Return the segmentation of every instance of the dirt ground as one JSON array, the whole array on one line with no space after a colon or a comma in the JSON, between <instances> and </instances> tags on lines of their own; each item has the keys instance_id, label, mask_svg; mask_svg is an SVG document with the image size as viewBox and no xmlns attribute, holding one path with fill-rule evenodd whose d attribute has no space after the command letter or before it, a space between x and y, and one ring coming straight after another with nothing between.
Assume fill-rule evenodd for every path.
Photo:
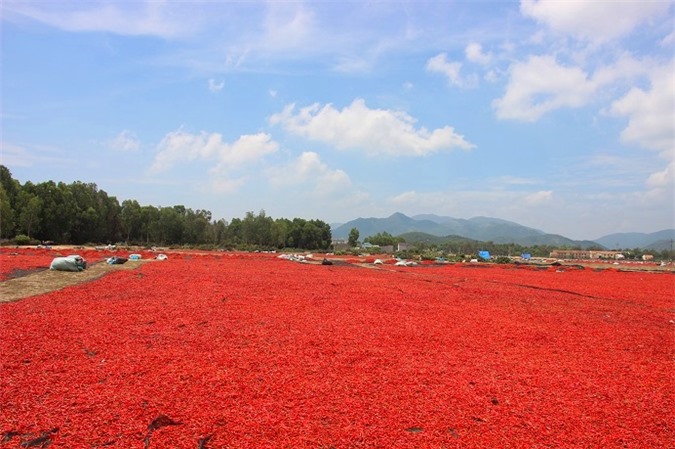
<instances>
[{"instance_id":1,"label":"dirt ground","mask_svg":"<svg viewBox=\"0 0 675 449\"><path fill-rule=\"evenodd\" d=\"M135 269L139 267L150 260L138 260L119 265L110 265L104 262L100 262L92 265L83 271L79 272L52 271L50 270L37 270L29 274L4 281L0 283L0 303L17 301L32 296L43 294L77 284L94 280L114 271Z\"/></svg>"}]
</instances>

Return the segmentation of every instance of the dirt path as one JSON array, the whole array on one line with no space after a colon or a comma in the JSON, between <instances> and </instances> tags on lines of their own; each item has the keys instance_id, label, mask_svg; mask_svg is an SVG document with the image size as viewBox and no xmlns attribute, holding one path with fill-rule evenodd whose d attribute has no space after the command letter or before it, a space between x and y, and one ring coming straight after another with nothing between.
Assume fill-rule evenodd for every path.
<instances>
[{"instance_id":1,"label":"dirt path","mask_svg":"<svg viewBox=\"0 0 675 449\"><path fill-rule=\"evenodd\" d=\"M128 261L127 263L119 265L110 265L104 262L97 263L92 265L85 270L80 272L70 272L45 270L12 279L7 280L0 283L0 303L17 301L24 298L42 294L85 282L94 280L114 271L135 269L139 267L150 260L140 260L138 261Z\"/></svg>"}]
</instances>

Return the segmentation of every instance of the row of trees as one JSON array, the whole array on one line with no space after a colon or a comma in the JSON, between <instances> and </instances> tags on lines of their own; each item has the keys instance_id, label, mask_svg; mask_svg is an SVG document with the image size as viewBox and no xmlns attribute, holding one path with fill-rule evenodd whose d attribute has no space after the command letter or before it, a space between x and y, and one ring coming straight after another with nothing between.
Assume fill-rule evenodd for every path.
<instances>
[{"instance_id":1,"label":"row of trees","mask_svg":"<svg viewBox=\"0 0 675 449\"><path fill-rule=\"evenodd\" d=\"M193 210L180 205L169 207L142 206L135 200L125 200L120 204L116 198L97 188L96 184L79 182L69 184L50 181L35 184L29 181L23 185L13 178L8 168L0 164L0 238L10 239L22 234L34 240L76 244L125 242L148 245L206 245L215 247L277 249L284 248L329 249L332 237L330 226L320 220L292 219L273 219L261 211L257 214L249 212L242 218L233 218L229 224L223 219L213 219L211 212L207 210Z\"/></svg>"}]
</instances>

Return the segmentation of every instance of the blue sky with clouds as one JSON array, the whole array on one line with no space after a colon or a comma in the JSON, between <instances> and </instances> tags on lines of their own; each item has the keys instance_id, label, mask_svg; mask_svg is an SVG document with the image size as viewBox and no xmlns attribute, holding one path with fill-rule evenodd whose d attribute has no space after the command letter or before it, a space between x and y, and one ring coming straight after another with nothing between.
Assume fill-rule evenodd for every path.
<instances>
[{"instance_id":1,"label":"blue sky with clouds","mask_svg":"<svg viewBox=\"0 0 675 449\"><path fill-rule=\"evenodd\" d=\"M162 207L182 204L193 209L205 209L226 220L264 209L269 216L343 222L359 217L384 217L398 211L410 215L429 213L464 218L482 215L505 219L572 238L591 239L615 232L652 231L675 227L674 196L675 163L674 8L673 1L404 1L245 1L2 1L1 7L1 158L18 181L93 181L110 195Z\"/></svg>"}]
</instances>

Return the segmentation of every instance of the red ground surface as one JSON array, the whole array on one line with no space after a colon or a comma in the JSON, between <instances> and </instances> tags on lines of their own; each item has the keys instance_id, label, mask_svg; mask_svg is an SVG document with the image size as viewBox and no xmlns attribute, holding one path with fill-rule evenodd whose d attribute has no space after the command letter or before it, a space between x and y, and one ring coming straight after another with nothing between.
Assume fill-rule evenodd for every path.
<instances>
[{"instance_id":1,"label":"red ground surface","mask_svg":"<svg viewBox=\"0 0 675 449\"><path fill-rule=\"evenodd\" d=\"M115 272L95 281L13 303L0 304L0 447L101 448L548 448L668 448L675 439L675 379L675 274L568 269L563 271L471 265L365 268L347 265L320 266L281 260L270 254L170 254L167 261L144 264L137 270Z\"/></svg>"}]
</instances>

